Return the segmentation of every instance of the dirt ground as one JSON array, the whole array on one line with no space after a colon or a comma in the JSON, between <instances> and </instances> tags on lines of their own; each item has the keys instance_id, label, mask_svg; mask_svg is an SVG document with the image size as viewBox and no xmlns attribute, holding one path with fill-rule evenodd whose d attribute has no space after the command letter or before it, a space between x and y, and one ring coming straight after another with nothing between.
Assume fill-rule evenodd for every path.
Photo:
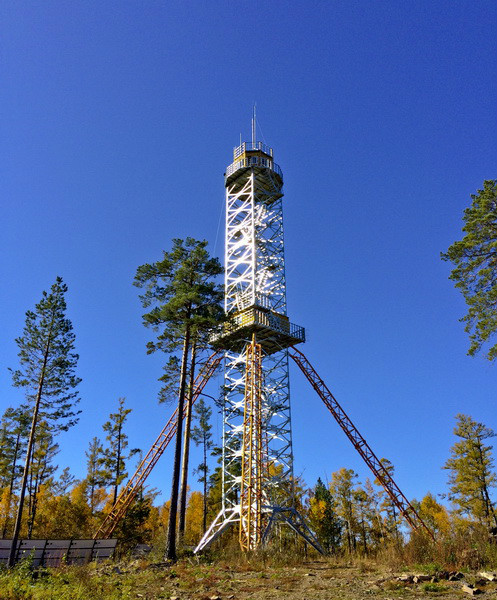
<instances>
[{"instance_id":1,"label":"dirt ground","mask_svg":"<svg viewBox=\"0 0 497 600\"><path fill-rule=\"evenodd\" d=\"M497 582L485 582L476 574L460 574L461 579L452 582L444 578L438 579L427 574L408 572L390 572L372 565L345 566L324 560L303 562L299 566L283 567L254 567L248 564L231 566L182 563L170 568L162 565L152 565L146 568L149 574L142 586L135 580L136 586L133 590L137 598L148 600L163 598L171 600L240 600L247 599L328 600L341 599L346 600L414 598L427 598L440 597L448 600L466 598L476 594L486 598L497 598ZM475 592L462 590L464 585L474 586ZM417 583L411 580L414 575L425 575ZM150 578L150 569L154 570L156 577Z\"/></svg>"}]
</instances>

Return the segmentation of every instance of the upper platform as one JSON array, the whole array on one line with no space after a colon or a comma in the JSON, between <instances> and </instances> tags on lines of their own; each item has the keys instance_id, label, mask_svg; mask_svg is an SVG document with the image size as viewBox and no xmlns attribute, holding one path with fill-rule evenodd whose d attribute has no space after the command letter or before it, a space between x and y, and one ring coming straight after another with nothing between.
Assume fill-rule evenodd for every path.
<instances>
[{"instance_id":1,"label":"upper platform","mask_svg":"<svg viewBox=\"0 0 497 600\"><path fill-rule=\"evenodd\" d=\"M260 142L244 142L239 146L234 148L233 155L233 163L227 167L225 175L225 181L226 185L232 183L249 169L254 168L258 172L269 170L270 174L275 177L280 187L283 183L283 175L280 167L273 161L273 149Z\"/></svg>"}]
</instances>

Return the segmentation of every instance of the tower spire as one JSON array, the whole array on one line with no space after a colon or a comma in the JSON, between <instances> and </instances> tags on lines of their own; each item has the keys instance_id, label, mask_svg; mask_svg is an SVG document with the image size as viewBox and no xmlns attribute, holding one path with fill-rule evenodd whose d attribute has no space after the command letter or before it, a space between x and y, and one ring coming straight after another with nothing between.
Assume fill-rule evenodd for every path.
<instances>
[{"instance_id":1,"label":"tower spire","mask_svg":"<svg viewBox=\"0 0 497 600\"><path fill-rule=\"evenodd\" d=\"M253 106L252 125L252 146L253 150L255 148L256 140L256 105L255 101Z\"/></svg>"}]
</instances>

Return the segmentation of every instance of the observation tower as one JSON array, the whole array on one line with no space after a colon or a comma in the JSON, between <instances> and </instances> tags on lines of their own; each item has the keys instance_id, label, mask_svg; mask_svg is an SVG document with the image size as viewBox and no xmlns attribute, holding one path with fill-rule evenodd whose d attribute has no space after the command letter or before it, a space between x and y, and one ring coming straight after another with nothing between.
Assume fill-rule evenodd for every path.
<instances>
[{"instance_id":1,"label":"observation tower","mask_svg":"<svg viewBox=\"0 0 497 600\"><path fill-rule=\"evenodd\" d=\"M255 109L252 121L252 141L242 143L234 149L233 161L226 169L225 310L229 320L210 341L214 351L197 375L191 390L191 405L195 403L223 360L225 368L223 401L222 508L197 546L196 553L207 547L232 524L238 523L240 547L245 551L255 550L267 540L272 527L277 522L286 523L318 551L323 552L314 535L295 508L288 357L293 360L411 528L423 531L434 540L433 534L393 479L391 474L366 441L305 355L295 346L305 341L304 328L291 323L287 314L283 225L283 177L281 169L274 161L272 149L255 138ZM95 533L94 538L109 538L142 489L147 478L177 432L178 413L176 409L120 493L116 502ZM185 419L187 407L182 411Z\"/></svg>"},{"instance_id":2,"label":"observation tower","mask_svg":"<svg viewBox=\"0 0 497 600\"><path fill-rule=\"evenodd\" d=\"M226 201L225 256L225 310L229 320L221 332L211 340L212 346L224 352L225 369L224 386L222 480L222 509L199 544L197 550L205 548L233 522L240 522L240 545L243 550L254 550L265 540L275 520L285 521L314 546L318 545L313 535L294 508L293 467L288 348L305 341L305 328L291 323L287 314L283 222L283 173L274 160L273 149L256 140L255 110L252 122L252 142L242 142L233 152L233 162L227 167L225 175Z\"/></svg>"}]
</instances>

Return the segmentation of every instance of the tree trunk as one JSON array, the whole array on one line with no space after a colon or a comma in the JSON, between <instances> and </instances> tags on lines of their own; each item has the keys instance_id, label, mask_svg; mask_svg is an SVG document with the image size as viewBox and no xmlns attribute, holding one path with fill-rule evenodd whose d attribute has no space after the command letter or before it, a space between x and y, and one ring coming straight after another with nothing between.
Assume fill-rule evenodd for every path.
<instances>
[{"instance_id":1,"label":"tree trunk","mask_svg":"<svg viewBox=\"0 0 497 600\"><path fill-rule=\"evenodd\" d=\"M484 486L484 492L486 500L486 504L489 515L489 516L488 520L491 527L491 518L492 516L495 523L495 526L497 526L497 516L495 512L489 495L487 483L485 481Z\"/></svg>"},{"instance_id":2,"label":"tree trunk","mask_svg":"<svg viewBox=\"0 0 497 600\"><path fill-rule=\"evenodd\" d=\"M27 535L27 539L31 539L34 525L34 520L36 512L37 502L37 492L39 485L40 474L39 471L41 468L41 463L38 463L38 471L35 476L33 473L33 457L30 466L31 471L30 480L28 486L29 500L28 507ZM34 464L35 468L36 468L36 463ZM33 451L34 454L34 448Z\"/></svg>"},{"instance_id":3,"label":"tree trunk","mask_svg":"<svg viewBox=\"0 0 497 600\"><path fill-rule=\"evenodd\" d=\"M28 539L32 539L34 524L37 512L38 504L38 495L40 491L42 483L46 480L46 471L48 466L46 457L42 460L45 462L39 464L39 469L36 475L32 494L32 499L31 512L28 523Z\"/></svg>"},{"instance_id":4,"label":"tree trunk","mask_svg":"<svg viewBox=\"0 0 497 600\"><path fill-rule=\"evenodd\" d=\"M32 539L34 524L34 522L37 510L38 498L37 491L35 491L33 495L31 510L31 513L28 522L28 528L27 537L28 539Z\"/></svg>"},{"instance_id":5,"label":"tree trunk","mask_svg":"<svg viewBox=\"0 0 497 600\"><path fill-rule=\"evenodd\" d=\"M492 516L496 526L497 526L497 517L494 510L493 505L489 496L488 487L485 475L485 469L483 453L481 445L481 441L478 437L478 448L483 475L482 490L483 501L484 503L487 521L487 525L491 526L491 518Z\"/></svg>"},{"instance_id":6,"label":"tree trunk","mask_svg":"<svg viewBox=\"0 0 497 600\"><path fill-rule=\"evenodd\" d=\"M367 541L366 536L366 531L364 518L362 518L362 523L361 521L362 528L362 532L363 546L365 555L369 554L368 553Z\"/></svg>"},{"instance_id":7,"label":"tree trunk","mask_svg":"<svg viewBox=\"0 0 497 600\"><path fill-rule=\"evenodd\" d=\"M206 434L204 431L203 451L204 463L204 469L203 492L203 532L205 535L207 528L207 461L207 443Z\"/></svg>"},{"instance_id":8,"label":"tree trunk","mask_svg":"<svg viewBox=\"0 0 497 600\"><path fill-rule=\"evenodd\" d=\"M36 439L33 447L31 459L27 484L26 491L27 489L27 536L29 540L29 532L32 513L34 493L33 492L34 485L33 482L34 475L33 470L33 464L35 459L34 455L36 450Z\"/></svg>"},{"instance_id":9,"label":"tree trunk","mask_svg":"<svg viewBox=\"0 0 497 600\"><path fill-rule=\"evenodd\" d=\"M91 516L93 516L94 512L94 499L95 489L95 485L93 482L90 486L90 506Z\"/></svg>"},{"instance_id":10,"label":"tree trunk","mask_svg":"<svg viewBox=\"0 0 497 600\"><path fill-rule=\"evenodd\" d=\"M176 548L176 522L178 505L180 470L181 457L182 435L183 415L185 398L188 355L190 343L190 330L188 326L185 332L185 336L183 346L179 393L178 398L177 426L171 491L170 510L168 524L168 530L166 543L165 558L173 561L177 561Z\"/></svg>"},{"instance_id":11,"label":"tree trunk","mask_svg":"<svg viewBox=\"0 0 497 600\"><path fill-rule=\"evenodd\" d=\"M350 524L348 518L346 521L346 529L347 537L348 551L350 555L352 551L351 542L351 537Z\"/></svg>"},{"instance_id":12,"label":"tree trunk","mask_svg":"<svg viewBox=\"0 0 497 600\"><path fill-rule=\"evenodd\" d=\"M187 404L185 419L185 426L183 444L182 466L181 477L181 485L179 503L179 522L178 531L181 542L185 531L186 516L187 492L189 457L190 436L192 416L193 388L195 377L196 345L195 340L192 344L191 354L189 390Z\"/></svg>"},{"instance_id":13,"label":"tree trunk","mask_svg":"<svg viewBox=\"0 0 497 600\"><path fill-rule=\"evenodd\" d=\"M20 440L21 436L19 432L16 439L16 444L14 453L13 464L10 479L8 496L6 510L6 514L3 528L2 533L2 538L5 539L10 518L10 512L15 481L15 473L17 465L17 457L20 447Z\"/></svg>"},{"instance_id":14,"label":"tree trunk","mask_svg":"<svg viewBox=\"0 0 497 600\"><path fill-rule=\"evenodd\" d=\"M45 350L44 357L38 387L30 432L29 436L23 475L21 486L18 506L9 556L8 563L9 568L13 566L15 562L17 551L17 545L21 524L24 501L30 467L31 458L34 442L37 422L44 382L46 369L51 342L51 329L50 329Z\"/></svg>"},{"instance_id":15,"label":"tree trunk","mask_svg":"<svg viewBox=\"0 0 497 600\"><path fill-rule=\"evenodd\" d=\"M113 507L116 503L117 499L119 482L120 474L121 449L121 440L122 424L120 421L118 429L118 440L116 466L115 483L114 487L113 502ZM121 419L121 415L119 415L119 419ZM118 412L121 413L121 408Z\"/></svg>"},{"instance_id":16,"label":"tree trunk","mask_svg":"<svg viewBox=\"0 0 497 600\"><path fill-rule=\"evenodd\" d=\"M394 535L398 542L399 540L400 542L400 536L399 531L397 525L397 514L395 509L395 505L391 505L392 510L392 514L393 530Z\"/></svg>"}]
</instances>

